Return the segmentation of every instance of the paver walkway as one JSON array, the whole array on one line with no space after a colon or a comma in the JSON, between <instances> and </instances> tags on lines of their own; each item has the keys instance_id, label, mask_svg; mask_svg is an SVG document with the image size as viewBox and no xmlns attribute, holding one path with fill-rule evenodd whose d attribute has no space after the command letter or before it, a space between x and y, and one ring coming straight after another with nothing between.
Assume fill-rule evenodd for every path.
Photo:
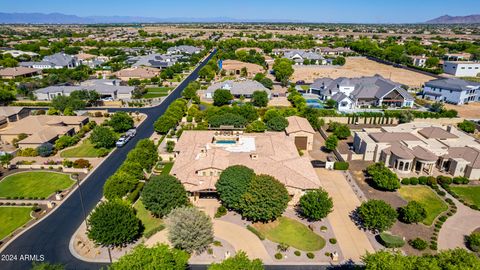
<instances>
[{"instance_id":1,"label":"paver walkway","mask_svg":"<svg viewBox=\"0 0 480 270\"><path fill-rule=\"evenodd\" d=\"M457 207L457 212L453 216L449 217L442 227L439 233L438 242L438 246L440 250L447 249L453 249L458 247L465 248L465 242L464 237L472 232L476 229L480 227L480 211L474 210L468 207L467 207L447 193L446 197L452 199Z\"/></svg>"},{"instance_id":2,"label":"paver walkway","mask_svg":"<svg viewBox=\"0 0 480 270\"><path fill-rule=\"evenodd\" d=\"M349 260L350 259L355 262L360 262L363 255L367 252L374 252L375 250L364 232L359 229L350 218L349 215L361 204L360 201L341 172L324 169L315 169L316 172L322 184L322 185L332 198L334 205L334 211L329 214L328 218L332 227L345 260Z\"/></svg>"}]
</instances>

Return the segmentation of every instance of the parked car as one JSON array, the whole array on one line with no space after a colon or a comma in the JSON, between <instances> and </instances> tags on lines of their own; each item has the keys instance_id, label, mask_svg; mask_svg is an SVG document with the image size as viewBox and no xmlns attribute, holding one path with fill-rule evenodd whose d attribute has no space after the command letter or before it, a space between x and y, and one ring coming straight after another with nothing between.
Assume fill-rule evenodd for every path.
<instances>
[{"instance_id":1,"label":"parked car","mask_svg":"<svg viewBox=\"0 0 480 270\"><path fill-rule=\"evenodd\" d=\"M326 162L324 161L316 160L312 160L311 163L314 168L325 168Z\"/></svg>"},{"instance_id":2,"label":"parked car","mask_svg":"<svg viewBox=\"0 0 480 270\"><path fill-rule=\"evenodd\" d=\"M296 83L296 85L305 85L306 84L304 80L298 80Z\"/></svg>"},{"instance_id":3,"label":"parked car","mask_svg":"<svg viewBox=\"0 0 480 270\"><path fill-rule=\"evenodd\" d=\"M119 147L123 147L128 141L126 137L122 136L122 138L121 136L117 142L116 141L116 146Z\"/></svg>"},{"instance_id":4,"label":"parked car","mask_svg":"<svg viewBox=\"0 0 480 270\"><path fill-rule=\"evenodd\" d=\"M136 134L136 129L131 129L127 131L125 135L127 137L131 138L135 136Z\"/></svg>"}]
</instances>

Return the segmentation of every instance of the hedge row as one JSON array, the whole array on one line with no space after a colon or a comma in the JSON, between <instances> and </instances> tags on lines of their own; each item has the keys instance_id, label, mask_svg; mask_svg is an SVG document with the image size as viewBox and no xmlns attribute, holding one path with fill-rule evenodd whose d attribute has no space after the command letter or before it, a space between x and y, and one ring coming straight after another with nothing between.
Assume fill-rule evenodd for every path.
<instances>
[{"instance_id":1,"label":"hedge row","mask_svg":"<svg viewBox=\"0 0 480 270\"><path fill-rule=\"evenodd\" d=\"M334 169L337 170L348 170L349 168L349 163L347 162L335 162L334 165Z\"/></svg>"}]
</instances>

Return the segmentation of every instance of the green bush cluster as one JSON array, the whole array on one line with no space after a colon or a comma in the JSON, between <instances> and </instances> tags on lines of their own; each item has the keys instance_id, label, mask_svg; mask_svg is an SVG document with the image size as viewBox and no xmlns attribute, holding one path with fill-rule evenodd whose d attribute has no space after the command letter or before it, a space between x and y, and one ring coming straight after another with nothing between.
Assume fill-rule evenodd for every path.
<instances>
[{"instance_id":1,"label":"green bush cluster","mask_svg":"<svg viewBox=\"0 0 480 270\"><path fill-rule=\"evenodd\" d=\"M347 162L338 162L338 161L334 163L334 169L337 170L348 170L349 166L349 163Z\"/></svg>"}]
</instances>

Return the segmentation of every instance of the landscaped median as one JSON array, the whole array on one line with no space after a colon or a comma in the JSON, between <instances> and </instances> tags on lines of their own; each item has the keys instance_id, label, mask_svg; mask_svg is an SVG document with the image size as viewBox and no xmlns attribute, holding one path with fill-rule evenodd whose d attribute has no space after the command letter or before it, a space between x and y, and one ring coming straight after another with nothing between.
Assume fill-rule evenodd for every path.
<instances>
[{"instance_id":1,"label":"landscaped median","mask_svg":"<svg viewBox=\"0 0 480 270\"><path fill-rule=\"evenodd\" d=\"M72 186L74 182L71 178L69 174L60 173L43 171L30 171L28 172L22 172L13 174L6 177L0 181L0 198L19 199L42 199L47 198L57 191L66 189Z\"/></svg>"}]
</instances>

